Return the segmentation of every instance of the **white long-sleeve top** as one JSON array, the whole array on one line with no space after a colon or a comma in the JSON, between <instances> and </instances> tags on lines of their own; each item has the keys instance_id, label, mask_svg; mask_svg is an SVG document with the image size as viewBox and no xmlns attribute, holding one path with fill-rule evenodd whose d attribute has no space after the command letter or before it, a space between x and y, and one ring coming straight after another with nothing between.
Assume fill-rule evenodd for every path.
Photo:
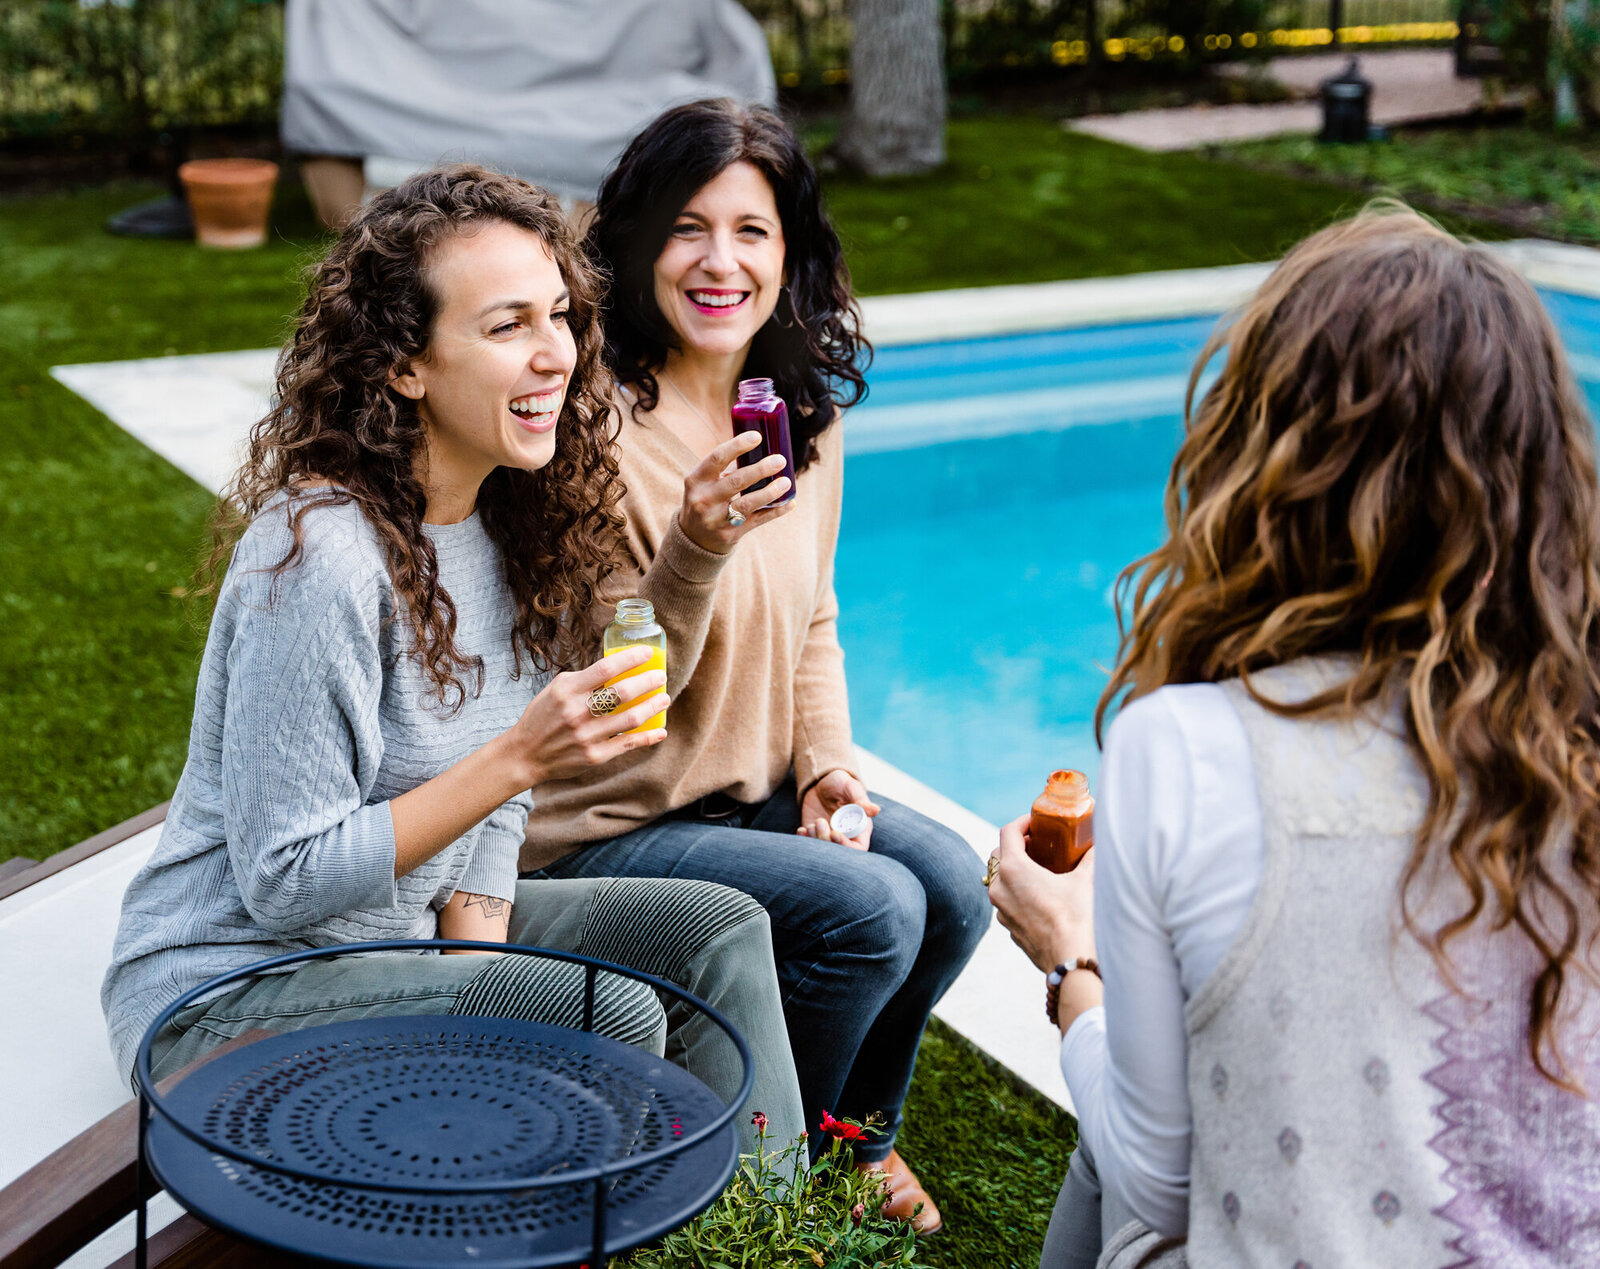
<instances>
[{"instance_id":1,"label":"white long-sleeve top","mask_svg":"<svg viewBox=\"0 0 1600 1269\"><path fill-rule=\"evenodd\" d=\"M1184 1005L1207 982L1243 925L1260 883L1265 843L1253 764L1244 728L1222 689L1213 683L1167 686L1125 707L1108 730L1096 808L1095 943L1104 982L1104 1005L1081 1014L1062 1039L1061 1066L1104 1189L1124 1201L1137 1217L1166 1237L1187 1231L1191 1114L1187 1091Z\"/></svg>"}]
</instances>

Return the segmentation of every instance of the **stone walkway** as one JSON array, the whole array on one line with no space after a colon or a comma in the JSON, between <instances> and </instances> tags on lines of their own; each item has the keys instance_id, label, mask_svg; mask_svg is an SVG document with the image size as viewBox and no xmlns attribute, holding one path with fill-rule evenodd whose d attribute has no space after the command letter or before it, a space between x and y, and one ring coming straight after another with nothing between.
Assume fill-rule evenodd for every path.
<instances>
[{"instance_id":1,"label":"stone walkway","mask_svg":"<svg viewBox=\"0 0 1600 1269\"><path fill-rule=\"evenodd\" d=\"M1266 104L1204 105L1082 117L1064 123L1071 130L1153 152L1179 151L1209 144L1288 134L1313 134L1321 129L1321 109L1315 97L1321 81L1342 71L1350 55L1333 53L1277 58L1266 64L1266 74L1302 100ZM1452 50L1431 48L1360 54L1360 70L1373 84L1372 122L1389 126L1464 115L1485 104L1482 80L1455 78ZM1223 73L1243 76L1247 68L1230 66Z\"/></svg>"}]
</instances>

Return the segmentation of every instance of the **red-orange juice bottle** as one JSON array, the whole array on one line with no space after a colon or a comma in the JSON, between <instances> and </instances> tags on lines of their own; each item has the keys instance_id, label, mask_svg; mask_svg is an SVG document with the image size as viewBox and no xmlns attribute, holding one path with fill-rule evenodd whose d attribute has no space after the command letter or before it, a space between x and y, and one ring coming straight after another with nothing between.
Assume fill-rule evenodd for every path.
<instances>
[{"instance_id":1,"label":"red-orange juice bottle","mask_svg":"<svg viewBox=\"0 0 1600 1269\"><path fill-rule=\"evenodd\" d=\"M1040 865L1056 873L1072 871L1093 844L1093 816L1094 800L1089 791L1087 775L1077 770L1057 770L1050 775L1045 790L1033 804L1027 846L1028 854Z\"/></svg>"}]
</instances>

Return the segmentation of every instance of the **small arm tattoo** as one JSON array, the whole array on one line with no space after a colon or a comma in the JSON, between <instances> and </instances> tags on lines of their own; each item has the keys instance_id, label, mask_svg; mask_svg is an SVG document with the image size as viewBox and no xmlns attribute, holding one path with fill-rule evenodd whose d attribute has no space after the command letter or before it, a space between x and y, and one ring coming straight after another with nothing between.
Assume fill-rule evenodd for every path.
<instances>
[{"instance_id":1,"label":"small arm tattoo","mask_svg":"<svg viewBox=\"0 0 1600 1269\"><path fill-rule=\"evenodd\" d=\"M487 895L475 894L465 900L463 906L468 909L475 907L481 908L484 917L491 919L508 918L512 905L510 901Z\"/></svg>"}]
</instances>

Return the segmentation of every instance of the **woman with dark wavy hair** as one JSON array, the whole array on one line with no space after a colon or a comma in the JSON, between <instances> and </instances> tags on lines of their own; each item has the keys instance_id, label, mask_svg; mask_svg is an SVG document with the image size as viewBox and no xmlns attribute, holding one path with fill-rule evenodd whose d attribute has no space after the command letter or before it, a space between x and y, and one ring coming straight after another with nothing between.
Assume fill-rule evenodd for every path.
<instances>
[{"instance_id":1,"label":"woman with dark wavy hair","mask_svg":"<svg viewBox=\"0 0 1600 1269\"><path fill-rule=\"evenodd\" d=\"M856 772L832 578L842 490L841 412L863 396L866 353L839 241L823 211L816 174L794 135L772 111L719 100L688 104L661 115L631 143L603 184L587 241L591 257L611 274L604 326L619 390L626 543L631 560L616 586L649 599L668 633L672 743L584 773L548 791L548 814L530 823L523 863L539 877L672 876L727 883L756 898L770 915L788 1026L808 1122L815 1127L825 1112L878 1121L880 1130L855 1148L860 1166L888 1173L889 1209L925 1232L939 1228L940 1214L893 1146L927 1015L970 956L989 920L969 845L947 828L867 791ZM776 455L746 469L729 466L759 438L736 431L731 413L739 380L768 378L788 406L795 441L793 482ZM852 804L861 822L847 837L829 817Z\"/></svg>"},{"instance_id":2,"label":"woman with dark wavy hair","mask_svg":"<svg viewBox=\"0 0 1600 1269\"><path fill-rule=\"evenodd\" d=\"M597 584L620 559L617 471L593 276L554 198L512 177L465 165L415 176L362 210L315 270L292 340L280 360L274 408L253 430L247 460L220 505L212 572L226 562L203 658L187 762L155 853L129 886L103 1000L120 1069L130 1071L141 1034L173 998L211 977L292 950L362 941L440 936L571 949L669 977L716 1005L745 1033L756 1055L755 1107L781 1132L802 1126L764 913L738 892L691 880L518 882L523 826L551 783L659 744L665 731L638 729L665 705L659 671L604 688L607 679L644 661L636 648L597 661L588 633ZM584 975L576 966L527 958L395 954L312 962L289 973L265 975L188 1007L155 1039L155 1072L165 1074L251 1027L291 1028L376 1014L462 1013L578 1023ZM674 1057L726 1099L739 1090L739 1055L713 1024L667 1011L643 983L602 977L599 1029Z\"/></svg>"},{"instance_id":3,"label":"woman with dark wavy hair","mask_svg":"<svg viewBox=\"0 0 1600 1269\"><path fill-rule=\"evenodd\" d=\"M1065 1076L1079 1110L1081 1141L1046 1240L1044 1266L1133 1265L1591 1265L1600 1253L1600 1050L1594 937L1600 932L1600 522L1594 435L1551 322L1533 291L1507 263L1402 209L1374 209L1300 243L1198 361L1188 424L1167 488L1168 541L1121 576L1133 609L1100 715L1122 706L1106 737L1094 863L1057 878L1025 855L1026 817L1003 830L993 898L1007 927L1053 981ZM1220 375L1193 405L1200 369L1225 349Z\"/></svg>"}]
</instances>

